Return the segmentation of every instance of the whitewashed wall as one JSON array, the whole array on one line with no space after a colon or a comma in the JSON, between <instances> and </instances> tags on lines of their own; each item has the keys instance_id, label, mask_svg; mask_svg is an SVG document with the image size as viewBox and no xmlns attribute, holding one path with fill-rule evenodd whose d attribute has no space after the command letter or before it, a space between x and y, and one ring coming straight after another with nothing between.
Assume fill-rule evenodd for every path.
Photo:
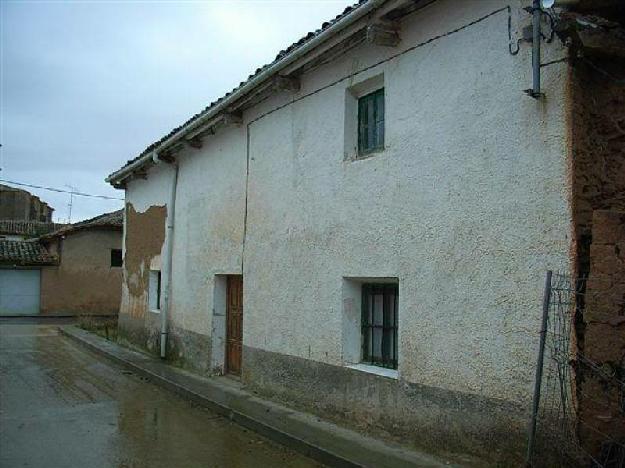
<instances>
[{"instance_id":1,"label":"whitewashed wall","mask_svg":"<svg viewBox=\"0 0 625 468\"><path fill-rule=\"evenodd\" d=\"M400 282L400 377L411 382L517 401L529 398L533 375L545 269L567 268L571 214L568 198L565 100L566 66L561 64L543 69L547 102L539 103L521 92L531 86L531 58L527 46L517 57L508 54L507 13L503 11L474 26L409 53L265 117L251 125L249 213L245 265L245 314L244 341L247 346L339 365L345 364L342 319L342 277L398 277ZM364 161L344 161L344 105L346 88L383 72L386 104L386 150ZM400 50L461 26L506 5L497 1L438 2L404 22ZM304 77L302 95L373 63L398 50L363 46L339 61ZM547 51L545 61L565 54L555 43ZM279 98L265 104L259 114L280 102Z\"/></svg>"},{"instance_id":2,"label":"whitewashed wall","mask_svg":"<svg viewBox=\"0 0 625 468\"><path fill-rule=\"evenodd\" d=\"M531 55L526 45L518 56L508 54L507 13L503 11L475 25L406 54L251 123L248 221L244 260L244 346L344 366L343 277L398 277L400 282L400 377L410 382L521 402L529 397L537 338L544 271L568 267L571 212L568 199L566 108L566 64L543 68L544 90L549 98L542 103L525 96L522 90L531 86ZM172 320L176 327L210 335L215 275L241 272L245 195L246 129L245 125L218 132L199 150L187 149L180 158L174 247ZM322 87L408 47L461 26L506 5L496 0L463 1L441 0L404 20L401 43L396 49L362 45L344 57L302 77L302 90L295 95L283 92L244 114L245 124L284 103ZM386 99L386 150L361 162L345 160L345 89L383 73ZM165 169L151 169L148 180L129 183L126 197L138 210L167 200L168 184ZM545 61L563 56L564 52L556 43L546 47ZM521 2L513 2L515 24Z\"/></svg>"},{"instance_id":3,"label":"whitewashed wall","mask_svg":"<svg viewBox=\"0 0 625 468\"><path fill-rule=\"evenodd\" d=\"M216 138L207 138L201 150L188 149L179 159L178 188L177 192L173 259L173 295L172 318L176 326L209 335L211 331L214 281L215 275L241 274L241 260L245 203L246 140L244 127L231 127L220 132Z\"/></svg>"}]
</instances>

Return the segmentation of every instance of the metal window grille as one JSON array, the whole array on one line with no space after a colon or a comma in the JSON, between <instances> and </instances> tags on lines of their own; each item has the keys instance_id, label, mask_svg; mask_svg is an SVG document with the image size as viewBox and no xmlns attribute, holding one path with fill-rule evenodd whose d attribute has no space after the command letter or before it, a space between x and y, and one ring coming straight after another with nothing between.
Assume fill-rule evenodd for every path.
<instances>
[{"instance_id":1,"label":"metal window grille","mask_svg":"<svg viewBox=\"0 0 625 468\"><path fill-rule=\"evenodd\" d=\"M364 363L393 369L397 369L397 361L398 289L398 284L362 284L362 358Z\"/></svg>"},{"instance_id":2,"label":"metal window grille","mask_svg":"<svg viewBox=\"0 0 625 468\"><path fill-rule=\"evenodd\" d=\"M358 103L358 149L359 155L364 155L377 150L383 149L384 145L384 116L385 112L384 97L384 87L374 92L359 98Z\"/></svg>"},{"instance_id":3,"label":"metal window grille","mask_svg":"<svg viewBox=\"0 0 625 468\"><path fill-rule=\"evenodd\" d=\"M161 300L161 271L158 271L157 276L157 293L156 304L156 308L160 310Z\"/></svg>"}]
</instances>

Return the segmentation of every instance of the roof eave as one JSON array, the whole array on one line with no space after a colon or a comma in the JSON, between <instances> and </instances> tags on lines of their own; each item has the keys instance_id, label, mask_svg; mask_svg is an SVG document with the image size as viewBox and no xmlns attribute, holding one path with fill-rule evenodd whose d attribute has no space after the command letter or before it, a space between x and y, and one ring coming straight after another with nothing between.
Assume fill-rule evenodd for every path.
<instances>
[{"instance_id":1,"label":"roof eave","mask_svg":"<svg viewBox=\"0 0 625 468\"><path fill-rule=\"evenodd\" d=\"M238 100L295 61L321 44L334 35L384 4L388 0L371 0L358 8L323 31L317 36L291 52L272 65L252 78L242 86L195 120L186 125L173 135L155 148L153 152L148 153L135 161L110 174L105 181L117 188L134 171L153 159L158 152L170 147L190 132L201 126L207 121L225 111L231 111L231 107Z\"/></svg>"}]
</instances>

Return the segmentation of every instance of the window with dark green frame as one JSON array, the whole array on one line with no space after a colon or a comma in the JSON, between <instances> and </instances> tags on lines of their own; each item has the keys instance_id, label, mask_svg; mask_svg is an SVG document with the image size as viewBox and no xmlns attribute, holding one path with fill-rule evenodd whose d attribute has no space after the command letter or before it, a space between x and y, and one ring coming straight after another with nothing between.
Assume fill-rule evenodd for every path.
<instances>
[{"instance_id":1,"label":"window with dark green frame","mask_svg":"<svg viewBox=\"0 0 625 468\"><path fill-rule=\"evenodd\" d=\"M385 112L384 95L384 87L374 92L358 98L358 151L359 155L364 155L384 148L384 116Z\"/></svg>"},{"instance_id":2,"label":"window with dark green frame","mask_svg":"<svg viewBox=\"0 0 625 468\"><path fill-rule=\"evenodd\" d=\"M397 369L397 360L398 300L398 285L390 283L371 283L362 285L362 359L363 363L379 366L392 369Z\"/></svg>"}]
</instances>

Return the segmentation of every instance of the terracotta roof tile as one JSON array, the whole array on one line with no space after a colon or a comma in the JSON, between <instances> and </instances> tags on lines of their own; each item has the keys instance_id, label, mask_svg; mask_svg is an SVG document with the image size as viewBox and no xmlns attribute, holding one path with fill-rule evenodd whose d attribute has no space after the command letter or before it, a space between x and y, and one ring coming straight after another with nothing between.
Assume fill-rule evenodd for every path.
<instances>
[{"instance_id":1,"label":"terracotta roof tile","mask_svg":"<svg viewBox=\"0 0 625 468\"><path fill-rule=\"evenodd\" d=\"M65 224L39 222L33 221L11 220L0 220L0 234L13 234L31 236L38 236L62 228Z\"/></svg>"},{"instance_id":2,"label":"terracotta roof tile","mask_svg":"<svg viewBox=\"0 0 625 468\"><path fill-rule=\"evenodd\" d=\"M56 257L48 253L44 246L37 241L22 241L0 240L0 264L6 264L23 266L36 265L50 265L56 262Z\"/></svg>"},{"instance_id":3,"label":"terracotta roof tile","mask_svg":"<svg viewBox=\"0 0 625 468\"><path fill-rule=\"evenodd\" d=\"M106 213L84 221L68 225L60 229L40 237L43 239L64 235L78 230L96 228L102 228L123 229L123 222L124 210L122 209L114 212Z\"/></svg>"}]
</instances>

